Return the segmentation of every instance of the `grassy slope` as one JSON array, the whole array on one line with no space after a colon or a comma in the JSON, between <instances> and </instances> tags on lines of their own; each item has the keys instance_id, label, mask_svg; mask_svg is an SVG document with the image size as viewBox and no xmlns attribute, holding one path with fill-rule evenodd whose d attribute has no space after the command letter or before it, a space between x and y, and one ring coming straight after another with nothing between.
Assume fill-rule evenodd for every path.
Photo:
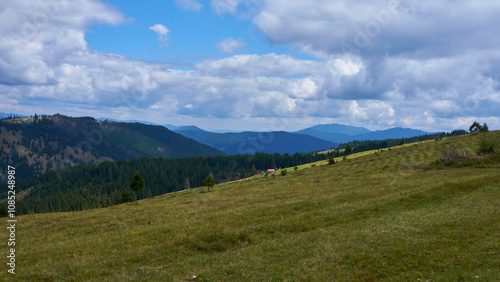
<instances>
[{"instance_id":1,"label":"grassy slope","mask_svg":"<svg viewBox=\"0 0 500 282\"><path fill-rule=\"evenodd\" d=\"M500 280L500 165L485 164L466 167L441 168L409 167L397 169L399 165L428 163L441 155L442 148L455 144L472 151L479 136L468 135L409 145L375 154L366 153L331 166L324 165L290 172L287 176L263 177L216 186L210 193L204 193L205 189L192 189L134 203L81 212L31 215L18 218L17 241L17 278L29 280L104 280L127 281L150 280L189 280L194 274L201 280L345 280L415 280L419 279L444 280ZM1 280L9 276L6 269L0 273ZM2 232L0 240L6 242L8 233ZM500 139L500 132L490 132L495 135Z\"/></svg>"}]
</instances>

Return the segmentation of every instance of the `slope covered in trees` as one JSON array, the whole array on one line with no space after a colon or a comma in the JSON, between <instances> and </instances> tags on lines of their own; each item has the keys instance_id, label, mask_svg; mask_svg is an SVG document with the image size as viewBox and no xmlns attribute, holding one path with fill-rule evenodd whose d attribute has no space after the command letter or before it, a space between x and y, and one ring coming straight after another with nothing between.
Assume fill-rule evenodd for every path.
<instances>
[{"instance_id":1,"label":"slope covered in trees","mask_svg":"<svg viewBox=\"0 0 500 282\"><path fill-rule=\"evenodd\" d=\"M104 121L98 121L89 117L74 118L60 115L37 117L31 118L5 119L0 121L0 169L4 169L8 165L15 166L19 172L18 177L22 179L35 177L49 169L77 164L90 163L107 160L136 159L144 156L151 157L185 157L202 155L209 156L225 154L220 151L171 131L162 126L147 125L138 123L127 123Z\"/></svg>"},{"instance_id":2,"label":"slope covered in trees","mask_svg":"<svg viewBox=\"0 0 500 282\"><path fill-rule=\"evenodd\" d=\"M191 187L199 187L208 174L212 174L218 183L247 177L269 168L289 167L325 159L325 155L321 154L309 153L288 155L257 153L252 155L174 158L144 158L133 160L123 160L115 162L106 161L94 164L73 166L62 169L58 168L45 173L35 180L28 180L18 183L17 188L18 192L30 189L28 193L17 203L16 210L19 214L61 211L68 211L110 206L119 203L125 189L131 194L129 183L133 174L138 171L143 177L145 184L145 188L137 193L138 199L142 199L184 189L188 178ZM7 197L2 193L1 198Z\"/></svg>"}]
</instances>

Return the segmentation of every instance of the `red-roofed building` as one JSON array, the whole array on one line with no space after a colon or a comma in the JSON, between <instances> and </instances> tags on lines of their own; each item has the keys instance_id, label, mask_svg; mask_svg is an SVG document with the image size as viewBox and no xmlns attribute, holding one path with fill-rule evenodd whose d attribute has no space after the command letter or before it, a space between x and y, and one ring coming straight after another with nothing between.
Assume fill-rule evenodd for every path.
<instances>
[{"instance_id":1,"label":"red-roofed building","mask_svg":"<svg viewBox=\"0 0 500 282\"><path fill-rule=\"evenodd\" d=\"M270 174L274 174L275 173L275 169L269 169L267 170Z\"/></svg>"}]
</instances>

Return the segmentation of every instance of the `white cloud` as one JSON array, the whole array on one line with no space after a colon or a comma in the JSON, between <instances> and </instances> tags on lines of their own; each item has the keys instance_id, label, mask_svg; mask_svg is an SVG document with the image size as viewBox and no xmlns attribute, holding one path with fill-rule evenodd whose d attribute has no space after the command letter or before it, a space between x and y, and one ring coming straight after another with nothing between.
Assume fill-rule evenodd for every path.
<instances>
[{"instance_id":1,"label":"white cloud","mask_svg":"<svg viewBox=\"0 0 500 282\"><path fill-rule=\"evenodd\" d=\"M169 34L169 29L165 26L161 24L156 24L148 28L153 31L159 35L162 36L167 36L168 32Z\"/></svg>"},{"instance_id":2,"label":"white cloud","mask_svg":"<svg viewBox=\"0 0 500 282\"><path fill-rule=\"evenodd\" d=\"M195 67L197 69L212 74L225 76L246 75L254 76L255 75L289 75L315 73L318 71L318 68L325 68L324 64L317 61L307 60L299 60L287 55L279 55L272 53L271 54L257 55L258 54L246 55L237 55L218 60L209 60L198 63Z\"/></svg>"},{"instance_id":3,"label":"white cloud","mask_svg":"<svg viewBox=\"0 0 500 282\"><path fill-rule=\"evenodd\" d=\"M158 40L160 44L160 47L165 47L167 46L168 36L169 32L170 34L170 30L165 26L161 24L156 24L148 28L158 34Z\"/></svg>"},{"instance_id":4,"label":"white cloud","mask_svg":"<svg viewBox=\"0 0 500 282\"><path fill-rule=\"evenodd\" d=\"M84 29L87 24L95 22L114 24L124 21L124 16L118 11L111 9L101 2L79 0L70 2L48 1L40 1L35 5L30 1L1 2L0 7L0 18L2 18L2 25L0 25L0 83L7 84L38 84L53 83L55 78L52 66L65 61L68 57L80 53L87 52L87 45L84 39Z\"/></svg>"},{"instance_id":5,"label":"white cloud","mask_svg":"<svg viewBox=\"0 0 500 282\"><path fill-rule=\"evenodd\" d=\"M228 54L232 54L235 50L239 49L244 46L245 46L245 42L242 39L228 38L219 43L217 46L222 52Z\"/></svg>"},{"instance_id":6,"label":"white cloud","mask_svg":"<svg viewBox=\"0 0 500 282\"><path fill-rule=\"evenodd\" d=\"M452 119L465 115L497 115L499 86L500 54L497 47L500 42L500 31L494 27L500 25L500 19L496 16L500 11L500 3L488 1L404 1L337 1L315 0L307 2L301 1L267 0L254 20L255 24L273 44L296 45L304 51L314 55L323 60L331 58L344 58L346 62L338 61L330 68L346 75L339 75L333 72L331 76L325 75L323 89L331 99L360 100L367 99L384 100L397 97L397 101L390 101L396 108L414 112L429 108L429 114Z\"/></svg>"},{"instance_id":7,"label":"white cloud","mask_svg":"<svg viewBox=\"0 0 500 282\"><path fill-rule=\"evenodd\" d=\"M28 1L5 1L0 4L0 16L3 20L0 30L0 97L4 103L0 107L30 112L34 109L60 110L62 103L70 114L98 112L115 118L148 116L185 118L189 120L218 118L223 120L262 122L277 117L281 119L336 122L378 127L404 125L431 130L462 128L474 120L485 121L492 128L500 128L498 113L500 106L500 54L497 49L500 33L495 27L500 25L496 16L500 10L500 4L484 1L470 2L460 1L450 10L451 1L402 1L394 12L388 5L389 1L287 1L282 0L264 1L254 22L271 43L297 46L318 57L306 60L278 53L236 55L216 60L207 60L197 63L192 70L173 70L166 64L132 60L124 56L97 52L89 48L85 40L85 30L93 23L119 24L126 19L121 13L98 1L73 1L40 1L41 9ZM211 5L214 11L229 14L239 13L238 8L253 1L215 1ZM378 34L369 38L369 44L362 48L355 45L356 27L366 34ZM164 25L158 24L150 27L164 45L170 32ZM391 12L388 25L380 19L380 31L370 26L371 21L383 16L385 10ZM196 11L196 1L176 1L181 7ZM220 48L230 54L241 46L228 42ZM43 12L36 22L25 21ZM342 42L356 48L342 50ZM295 126L298 122L290 122L285 126ZM182 7L193 3L193 8Z\"/></svg>"}]
</instances>

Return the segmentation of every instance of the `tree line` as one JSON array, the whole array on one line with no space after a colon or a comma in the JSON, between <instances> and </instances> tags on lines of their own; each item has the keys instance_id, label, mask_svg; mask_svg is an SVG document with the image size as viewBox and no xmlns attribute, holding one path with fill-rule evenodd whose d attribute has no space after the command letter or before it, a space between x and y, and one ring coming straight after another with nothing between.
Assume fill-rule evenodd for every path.
<instances>
[{"instance_id":1,"label":"tree line","mask_svg":"<svg viewBox=\"0 0 500 282\"><path fill-rule=\"evenodd\" d=\"M143 158L134 160L106 161L99 163L52 169L44 173L37 178L22 181L17 184L16 192L20 192L27 189L31 189L28 195L21 199L16 206L16 213L21 214L63 211L72 211L111 206L120 203L125 193L136 195L137 199L142 199L188 188L206 185L203 181L208 175L212 175L215 181L219 183L248 177L259 173L270 168L283 168L318 161L329 157L333 154L318 154L314 152L308 153L278 154L257 153L250 155L172 158ZM144 189L133 191L130 186L131 177L139 171L145 182Z\"/></svg>"}]
</instances>

